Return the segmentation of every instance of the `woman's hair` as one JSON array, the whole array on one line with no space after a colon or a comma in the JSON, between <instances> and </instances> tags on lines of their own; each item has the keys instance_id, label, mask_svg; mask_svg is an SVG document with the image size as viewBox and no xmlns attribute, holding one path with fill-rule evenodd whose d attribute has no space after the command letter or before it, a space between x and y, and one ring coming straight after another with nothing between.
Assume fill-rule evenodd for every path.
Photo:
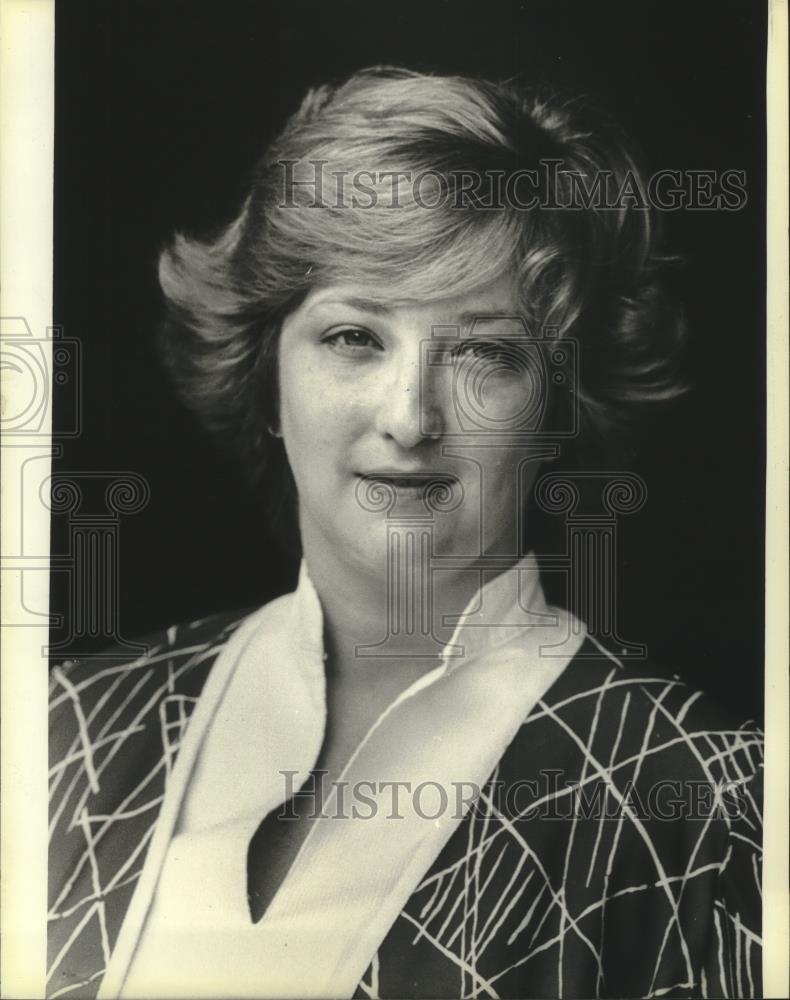
<instances>
[{"instance_id":1,"label":"woman's hair","mask_svg":"<svg viewBox=\"0 0 790 1000\"><path fill-rule=\"evenodd\" d=\"M659 255L653 214L644 199L644 177L617 126L587 102L541 90L454 76L434 76L379 66L356 73L342 85L313 88L253 170L246 200L234 221L206 240L178 234L160 258L159 276L168 307L161 340L165 361L185 402L210 430L220 433L239 454L252 481L260 480L274 442L269 432L277 423L277 343L283 319L318 285L350 283L374 286L382 299L433 299L473 291L511 270L516 275L524 318L534 335L549 327L579 343L578 370L559 406L569 409L575 400L581 420L575 446L617 441L639 408L678 395L677 360L683 325L664 283L670 261Z\"/></svg>"}]
</instances>

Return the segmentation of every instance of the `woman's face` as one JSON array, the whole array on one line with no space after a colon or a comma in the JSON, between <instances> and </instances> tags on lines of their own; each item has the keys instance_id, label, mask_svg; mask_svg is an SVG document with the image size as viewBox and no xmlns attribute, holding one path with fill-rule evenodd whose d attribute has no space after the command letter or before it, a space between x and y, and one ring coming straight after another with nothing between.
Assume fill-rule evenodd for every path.
<instances>
[{"instance_id":1,"label":"woman's face","mask_svg":"<svg viewBox=\"0 0 790 1000\"><path fill-rule=\"evenodd\" d=\"M315 289L283 323L279 350L280 426L299 496L301 530L306 553L316 544L361 567L384 567L387 527L428 522L433 533L433 554L459 556L461 565L483 554L516 554L520 514L538 469L539 448L533 440L543 412L545 386L536 369L537 348L519 318L517 293L509 275L482 289L453 297L391 303L370 287L336 286Z\"/></svg>"}]
</instances>

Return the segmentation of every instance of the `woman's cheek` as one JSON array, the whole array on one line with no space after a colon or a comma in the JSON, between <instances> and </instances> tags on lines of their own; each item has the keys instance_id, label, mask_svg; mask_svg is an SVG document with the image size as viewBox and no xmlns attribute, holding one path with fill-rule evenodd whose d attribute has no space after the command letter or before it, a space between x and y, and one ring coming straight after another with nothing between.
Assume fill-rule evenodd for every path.
<instances>
[{"instance_id":1,"label":"woman's cheek","mask_svg":"<svg viewBox=\"0 0 790 1000\"><path fill-rule=\"evenodd\" d=\"M281 401L284 418L295 428L307 430L316 426L323 416L327 406L327 389L326 380L318 368L312 366L308 368L299 368L295 371L286 369L287 380L281 390Z\"/></svg>"}]
</instances>

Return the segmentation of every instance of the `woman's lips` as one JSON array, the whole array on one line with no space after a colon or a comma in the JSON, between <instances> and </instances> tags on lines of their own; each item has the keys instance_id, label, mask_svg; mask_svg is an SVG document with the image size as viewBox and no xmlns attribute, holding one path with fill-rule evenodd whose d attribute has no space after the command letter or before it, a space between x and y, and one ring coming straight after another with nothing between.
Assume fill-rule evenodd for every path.
<instances>
[{"instance_id":1,"label":"woman's lips","mask_svg":"<svg viewBox=\"0 0 790 1000\"><path fill-rule=\"evenodd\" d=\"M427 470L418 472L386 470L357 474L358 478L370 484L381 484L395 489L400 496L424 497L427 491L442 487L447 490L452 490L459 482L456 476L446 473Z\"/></svg>"},{"instance_id":2,"label":"woman's lips","mask_svg":"<svg viewBox=\"0 0 790 1000\"><path fill-rule=\"evenodd\" d=\"M386 482L401 488L421 488L436 483L452 486L458 482L457 477L446 473L427 470L418 472L412 471L405 472L395 471L379 471L355 474L361 479L374 482Z\"/></svg>"}]
</instances>

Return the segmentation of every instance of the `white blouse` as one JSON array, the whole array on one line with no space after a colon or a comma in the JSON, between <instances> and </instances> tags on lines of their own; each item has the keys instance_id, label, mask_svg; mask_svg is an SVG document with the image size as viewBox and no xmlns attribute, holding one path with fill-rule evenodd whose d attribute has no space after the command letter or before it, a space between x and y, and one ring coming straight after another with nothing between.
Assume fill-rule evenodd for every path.
<instances>
[{"instance_id":1,"label":"white blouse","mask_svg":"<svg viewBox=\"0 0 790 1000\"><path fill-rule=\"evenodd\" d=\"M252 923L247 900L248 844L264 817L285 802L288 786L282 771L294 772L290 788L302 788L314 767L324 739L326 712L322 611L303 562L296 591L265 606L242 623L214 664L177 758L148 856L98 997L351 997L375 953L409 897L461 821L530 710L565 668L584 640L584 628L569 612L546 606L534 558L527 557L479 590L461 617L437 667L398 696L369 729L324 803L323 817L313 820L297 856L259 923ZM364 787L364 802L352 790Z\"/></svg>"}]
</instances>

